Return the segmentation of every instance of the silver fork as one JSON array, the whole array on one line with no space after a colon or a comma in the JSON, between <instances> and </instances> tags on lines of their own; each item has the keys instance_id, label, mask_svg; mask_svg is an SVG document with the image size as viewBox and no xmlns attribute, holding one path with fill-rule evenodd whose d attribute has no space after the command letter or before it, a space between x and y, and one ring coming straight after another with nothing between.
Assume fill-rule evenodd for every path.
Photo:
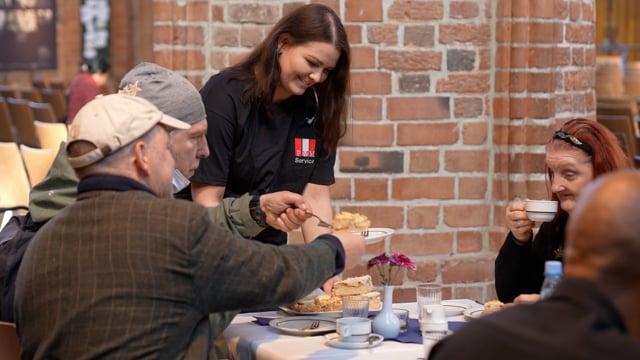
<instances>
[{"instance_id":1,"label":"silver fork","mask_svg":"<svg viewBox=\"0 0 640 360\"><path fill-rule=\"evenodd\" d=\"M302 330L310 330L317 329L319 327L320 323L320 321L318 320L313 320L311 324L308 326L303 328Z\"/></svg>"},{"instance_id":2,"label":"silver fork","mask_svg":"<svg viewBox=\"0 0 640 360\"><path fill-rule=\"evenodd\" d=\"M369 235L369 229L365 229L367 230L363 230L361 233L361 236L366 237Z\"/></svg>"},{"instance_id":3,"label":"silver fork","mask_svg":"<svg viewBox=\"0 0 640 360\"><path fill-rule=\"evenodd\" d=\"M319 221L317 225L321 227L331 228L332 230L333 226L333 225L321 219L320 217L316 215L311 212L306 212L308 218L309 217L314 217Z\"/></svg>"}]
</instances>

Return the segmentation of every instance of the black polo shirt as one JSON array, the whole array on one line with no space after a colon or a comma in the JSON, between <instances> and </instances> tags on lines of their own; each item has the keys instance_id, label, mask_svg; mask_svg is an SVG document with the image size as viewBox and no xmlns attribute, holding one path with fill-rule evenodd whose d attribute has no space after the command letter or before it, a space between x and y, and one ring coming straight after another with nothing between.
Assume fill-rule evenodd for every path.
<instances>
[{"instance_id":1,"label":"black polo shirt","mask_svg":"<svg viewBox=\"0 0 640 360\"><path fill-rule=\"evenodd\" d=\"M329 156L322 146L322 118L311 120L316 111L311 90L301 96L293 96L286 100L275 104L269 114L262 106L252 106L242 101L241 96L248 82L232 79L228 71L223 71L209 79L200 92L205 104L208 124L207 138L211 153L209 158L202 160L191 181L225 187L225 197L237 197L245 193L260 194L286 190L302 194L307 183L330 185L335 182L334 174L335 152ZM255 238L266 243L282 244L286 243L286 234L271 228L267 228Z\"/></svg>"}]
</instances>

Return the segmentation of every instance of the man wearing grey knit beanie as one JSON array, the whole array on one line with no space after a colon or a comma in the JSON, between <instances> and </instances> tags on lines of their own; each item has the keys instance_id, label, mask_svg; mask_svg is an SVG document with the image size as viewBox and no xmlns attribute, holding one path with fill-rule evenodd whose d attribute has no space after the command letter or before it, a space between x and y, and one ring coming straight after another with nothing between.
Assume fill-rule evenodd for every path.
<instances>
[{"instance_id":1,"label":"man wearing grey knit beanie","mask_svg":"<svg viewBox=\"0 0 640 360\"><path fill-rule=\"evenodd\" d=\"M207 125L205 109L198 91L187 79L157 64L146 62L142 62L130 70L122 79L119 86L120 93L141 97L151 102L161 111L191 125L190 129L173 131L170 140L170 149L175 160L176 166L173 178L173 191L183 197L190 198L189 187L189 179L195 172L201 159L209 156L209 149L206 138Z\"/></svg>"}]
</instances>

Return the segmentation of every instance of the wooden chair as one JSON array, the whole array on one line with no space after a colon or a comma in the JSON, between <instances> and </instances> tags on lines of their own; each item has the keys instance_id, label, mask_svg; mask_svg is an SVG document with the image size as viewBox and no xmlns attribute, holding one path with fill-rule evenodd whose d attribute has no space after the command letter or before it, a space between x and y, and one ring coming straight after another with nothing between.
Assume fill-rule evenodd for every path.
<instances>
[{"instance_id":1,"label":"wooden chair","mask_svg":"<svg viewBox=\"0 0 640 360\"><path fill-rule=\"evenodd\" d=\"M624 103L620 104L612 103L597 103L596 108L596 116L603 115L626 116L630 118L632 126L634 130L634 135L640 135L640 130L637 122L638 116L638 108L637 101L629 104Z\"/></svg>"},{"instance_id":2,"label":"wooden chair","mask_svg":"<svg viewBox=\"0 0 640 360\"><path fill-rule=\"evenodd\" d=\"M30 185L23 161L17 144L13 142L2 142L0 145L0 173L2 177L2 181L0 187L0 208L10 208L20 206L28 207L29 201L29 197Z\"/></svg>"},{"instance_id":3,"label":"wooden chair","mask_svg":"<svg viewBox=\"0 0 640 360\"><path fill-rule=\"evenodd\" d=\"M40 90L43 101L48 103L52 106L58 122L64 122L67 112L67 101L63 91L56 89L42 89Z\"/></svg>"},{"instance_id":4,"label":"wooden chair","mask_svg":"<svg viewBox=\"0 0 640 360\"><path fill-rule=\"evenodd\" d=\"M638 106L637 102L636 97L627 95L619 96L607 96L597 95L596 99L597 105L623 105L630 106L633 114L636 115L638 114Z\"/></svg>"},{"instance_id":5,"label":"wooden chair","mask_svg":"<svg viewBox=\"0 0 640 360\"><path fill-rule=\"evenodd\" d=\"M44 148L51 149L55 152L57 152L60 146L60 142L67 142L68 131L66 123L54 123L42 122L35 119L34 125L37 136L40 142L40 148Z\"/></svg>"},{"instance_id":6,"label":"wooden chair","mask_svg":"<svg viewBox=\"0 0 640 360\"><path fill-rule=\"evenodd\" d=\"M31 101L28 103L32 111L34 116L34 120L51 123L56 123L57 119L54 111L52 106L48 103L44 102L35 102Z\"/></svg>"},{"instance_id":7,"label":"wooden chair","mask_svg":"<svg viewBox=\"0 0 640 360\"><path fill-rule=\"evenodd\" d=\"M0 322L0 359L5 360L20 360L20 346L19 339L17 335L15 324L6 322Z\"/></svg>"},{"instance_id":8,"label":"wooden chair","mask_svg":"<svg viewBox=\"0 0 640 360\"><path fill-rule=\"evenodd\" d=\"M4 97L0 97L0 142L11 142L15 141L15 133L11 119L8 107Z\"/></svg>"},{"instance_id":9,"label":"wooden chair","mask_svg":"<svg viewBox=\"0 0 640 360\"><path fill-rule=\"evenodd\" d=\"M596 58L596 93L600 95L609 95L618 96L624 94L624 87L622 73L622 60L620 56L602 56L598 55Z\"/></svg>"},{"instance_id":10,"label":"wooden chair","mask_svg":"<svg viewBox=\"0 0 640 360\"><path fill-rule=\"evenodd\" d=\"M66 93L67 87L64 82L60 81L50 81L49 84L50 85L49 87L53 89L57 89L62 91L64 93L65 91Z\"/></svg>"},{"instance_id":11,"label":"wooden chair","mask_svg":"<svg viewBox=\"0 0 640 360\"><path fill-rule=\"evenodd\" d=\"M39 89L43 89L48 88L47 82L43 79L32 79L31 82L33 87Z\"/></svg>"},{"instance_id":12,"label":"wooden chair","mask_svg":"<svg viewBox=\"0 0 640 360\"><path fill-rule=\"evenodd\" d=\"M6 98L12 97L13 98L18 98L21 96L20 95L16 88L10 85L0 85L0 96L2 96Z\"/></svg>"},{"instance_id":13,"label":"wooden chair","mask_svg":"<svg viewBox=\"0 0 640 360\"><path fill-rule=\"evenodd\" d=\"M39 90L35 88L20 88L19 91L21 95L21 98L26 99L30 101L37 102L42 102L42 98Z\"/></svg>"},{"instance_id":14,"label":"wooden chair","mask_svg":"<svg viewBox=\"0 0 640 360\"><path fill-rule=\"evenodd\" d=\"M29 147L25 145L21 144L19 148L22 156L31 187L32 187L42 181L51 167L56 155L53 149L44 148L42 149Z\"/></svg>"},{"instance_id":15,"label":"wooden chair","mask_svg":"<svg viewBox=\"0 0 640 360\"><path fill-rule=\"evenodd\" d=\"M635 130L633 126L633 120L627 116L623 115L607 115L597 114L597 121L606 127L619 139L621 146L622 146L631 162L635 167L639 167L640 163L640 154L638 151L640 144L640 138L635 134Z\"/></svg>"},{"instance_id":16,"label":"wooden chair","mask_svg":"<svg viewBox=\"0 0 640 360\"><path fill-rule=\"evenodd\" d=\"M35 129L33 112L29 105L29 101L24 99L19 99L9 98L7 101L12 121L18 136L18 143L24 144L36 148L40 147L40 143Z\"/></svg>"}]
</instances>

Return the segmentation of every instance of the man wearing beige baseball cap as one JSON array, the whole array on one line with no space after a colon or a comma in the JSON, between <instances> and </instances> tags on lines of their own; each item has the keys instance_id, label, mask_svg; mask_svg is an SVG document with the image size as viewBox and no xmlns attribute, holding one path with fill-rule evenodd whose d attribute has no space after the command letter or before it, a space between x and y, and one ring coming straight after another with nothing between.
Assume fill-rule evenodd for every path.
<instances>
[{"instance_id":1,"label":"man wearing beige baseball cap","mask_svg":"<svg viewBox=\"0 0 640 360\"><path fill-rule=\"evenodd\" d=\"M209 313L282 305L295 301L345 269L357 264L364 251L364 238L347 231L321 235L310 244L274 246L253 241L245 241L213 223L207 209L195 203L171 198L174 161L169 148L169 133L189 125L163 113L146 100L120 93L96 98L80 110L71 129L67 149L69 160L79 177L78 200L64 209L40 229L31 242L23 260L17 280L15 312L22 357L30 359L124 358L215 359L211 335L220 331L209 323Z\"/></svg>"}]
</instances>

